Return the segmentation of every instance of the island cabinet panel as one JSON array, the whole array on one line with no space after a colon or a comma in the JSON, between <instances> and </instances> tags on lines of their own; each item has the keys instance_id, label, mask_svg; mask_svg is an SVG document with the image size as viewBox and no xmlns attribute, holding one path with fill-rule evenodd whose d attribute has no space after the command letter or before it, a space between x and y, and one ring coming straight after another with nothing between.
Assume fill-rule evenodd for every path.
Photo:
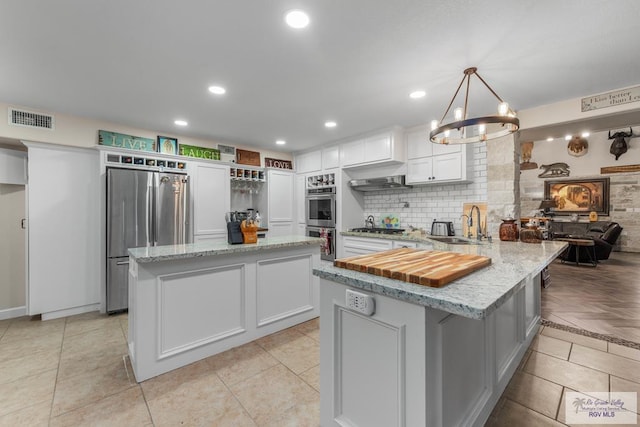
<instances>
[{"instance_id":1,"label":"island cabinet panel","mask_svg":"<svg viewBox=\"0 0 640 427\"><path fill-rule=\"evenodd\" d=\"M319 313L318 278L311 273L320 263L319 246L317 240L304 237L291 236L287 238L265 238L253 245L231 245L219 242L201 242L196 244L134 249L130 250L129 277L129 312L128 346L135 377L139 382L317 317Z\"/></svg>"},{"instance_id":2,"label":"island cabinet panel","mask_svg":"<svg viewBox=\"0 0 640 427\"><path fill-rule=\"evenodd\" d=\"M365 425L369 427L384 426L483 426L503 392L535 335L540 314L539 274L525 281L497 308L481 319L470 318L374 293L323 278L320 283L321 421L322 426ZM374 301L375 311L371 317L348 307L346 294L348 290L371 296Z\"/></svg>"},{"instance_id":3,"label":"island cabinet panel","mask_svg":"<svg viewBox=\"0 0 640 427\"><path fill-rule=\"evenodd\" d=\"M205 343L215 342L246 331L245 306L246 294L244 280L245 271L244 264L227 267L190 271L178 274L162 275L158 277L159 296L157 309L159 325L160 358L168 357L176 353L200 346Z\"/></svg>"},{"instance_id":4,"label":"island cabinet panel","mask_svg":"<svg viewBox=\"0 0 640 427\"><path fill-rule=\"evenodd\" d=\"M318 300L313 286L312 265L312 259L310 255L263 260L257 262L257 323L258 327L264 326L283 319L314 309L314 301Z\"/></svg>"},{"instance_id":5,"label":"island cabinet panel","mask_svg":"<svg viewBox=\"0 0 640 427\"><path fill-rule=\"evenodd\" d=\"M321 346L321 426L425 426L425 358L426 338L424 332L425 312L423 307L403 303L395 299L375 294L375 312L371 317L349 309L346 304L346 286L321 279L321 309L320 324Z\"/></svg>"}]
</instances>

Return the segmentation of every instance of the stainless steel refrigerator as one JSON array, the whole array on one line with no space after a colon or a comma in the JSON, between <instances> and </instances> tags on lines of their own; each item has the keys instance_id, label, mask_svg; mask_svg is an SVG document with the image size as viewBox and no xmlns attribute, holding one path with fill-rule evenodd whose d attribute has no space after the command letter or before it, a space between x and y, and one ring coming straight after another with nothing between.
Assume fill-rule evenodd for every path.
<instances>
[{"instance_id":1,"label":"stainless steel refrigerator","mask_svg":"<svg viewBox=\"0 0 640 427\"><path fill-rule=\"evenodd\" d=\"M109 314L128 309L128 248L167 245L190 243L192 238L189 217L189 185L188 176L183 174L128 169L111 168L107 170L107 246L106 309Z\"/></svg>"}]
</instances>

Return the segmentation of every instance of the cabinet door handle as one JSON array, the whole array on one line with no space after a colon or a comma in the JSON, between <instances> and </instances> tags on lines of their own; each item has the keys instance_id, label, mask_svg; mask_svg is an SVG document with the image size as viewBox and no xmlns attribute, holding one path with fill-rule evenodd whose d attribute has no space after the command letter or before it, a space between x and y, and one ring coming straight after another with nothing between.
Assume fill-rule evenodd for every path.
<instances>
[{"instance_id":1,"label":"cabinet door handle","mask_svg":"<svg viewBox=\"0 0 640 427\"><path fill-rule=\"evenodd\" d=\"M22 229L26 229L26 219L24 218L22 219L21 220L21 227Z\"/></svg>"}]
</instances>

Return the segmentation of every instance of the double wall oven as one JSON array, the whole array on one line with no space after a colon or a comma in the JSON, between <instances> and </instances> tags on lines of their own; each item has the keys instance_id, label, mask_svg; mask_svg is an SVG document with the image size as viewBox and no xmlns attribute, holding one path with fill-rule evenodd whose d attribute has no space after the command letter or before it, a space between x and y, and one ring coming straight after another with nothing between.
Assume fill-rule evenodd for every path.
<instances>
[{"instance_id":1,"label":"double wall oven","mask_svg":"<svg viewBox=\"0 0 640 427\"><path fill-rule=\"evenodd\" d=\"M305 202L306 224L306 235L312 237L317 237L323 239L321 250L321 258L325 260L334 260L335 256L336 208L336 187L327 187L311 188L307 189Z\"/></svg>"}]
</instances>

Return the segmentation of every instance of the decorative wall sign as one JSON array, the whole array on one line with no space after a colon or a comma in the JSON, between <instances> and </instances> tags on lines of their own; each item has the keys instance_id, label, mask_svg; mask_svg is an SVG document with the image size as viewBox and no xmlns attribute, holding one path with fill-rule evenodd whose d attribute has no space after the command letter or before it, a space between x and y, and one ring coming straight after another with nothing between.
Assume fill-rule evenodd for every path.
<instances>
[{"instance_id":1,"label":"decorative wall sign","mask_svg":"<svg viewBox=\"0 0 640 427\"><path fill-rule=\"evenodd\" d=\"M293 162L289 160L285 160L270 158L265 158L265 167L268 167L284 169L293 169L292 163Z\"/></svg>"},{"instance_id":2,"label":"decorative wall sign","mask_svg":"<svg viewBox=\"0 0 640 427\"><path fill-rule=\"evenodd\" d=\"M556 181L545 181L544 198L554 200L556 205L553 212L560 215L581 214L585 214L594 211L598 214L603 215L609 215L609 178L603 178L599 179L572 180Z\"/></svg>"},{"instance_id":3,"label":"decorative wall sign","mask_svg":"<svg viewBox=\"0 0 640 427\"><path fill-rule=\"evenodd\" d=\"M183 156L213 160L220 160L220 150L212 148L201 147L189 145L181 144L179 146L179 154Z\"/></svg>"},{"instance_id":4,"label":"decorative wall sign","mask_svg":"<svg viewBox=\"0 0 640 427\"><path fill-rule=\"evenodd\" d=\"M103 130L98 130L98 143L102 145L136 150L145 151L156 152L156 141L150 138L146 138L117 133Z\"/></svg>"},{"instance_id":5,"label":"decorative wall sign","mask_svg":"<svg viewBox=\"0 0 640 427\"><path fill-rule=\"evenodd\" d=\"M635 102L640 102L640 86L636 86L634 87L605 93L584 98L582 98L582 112L590 111L603 108Z\"/></svg>"},{"instance_id":6,"label":"decorative wall sign","mask_svg":"<svg viewBox=\"0 0 640 427\"><path fill-rule=\"evenodd\" d=\"M260 157L260 153L258 152L239 149L236 149L236 163L241 164L256 166L261 166Z\"/></svg>"},{"instance_id":7,"label":"decorative wall sign","mask_svg":"<svg viewBox=\"0 0 640 427\"><path fill-rule=\"evenodd\" d=\"M177 154L178 150L178 139L174 138L162 136L157 136L158 146L158 152L165 154L169 154L173 155Z\"/></svg>"},{"instance_id":8,"label":"decorative wall sign","mask_svg":"<svg viewBox=\"0 0 640 427\"><path fill-rule=\"evenodd\" d=\"M634 172L639 172L640 170L640 165L623 165L625 166L620 166L602 167L600 173L603 174L619 173Z\"/></svg>"}]
</instances>

